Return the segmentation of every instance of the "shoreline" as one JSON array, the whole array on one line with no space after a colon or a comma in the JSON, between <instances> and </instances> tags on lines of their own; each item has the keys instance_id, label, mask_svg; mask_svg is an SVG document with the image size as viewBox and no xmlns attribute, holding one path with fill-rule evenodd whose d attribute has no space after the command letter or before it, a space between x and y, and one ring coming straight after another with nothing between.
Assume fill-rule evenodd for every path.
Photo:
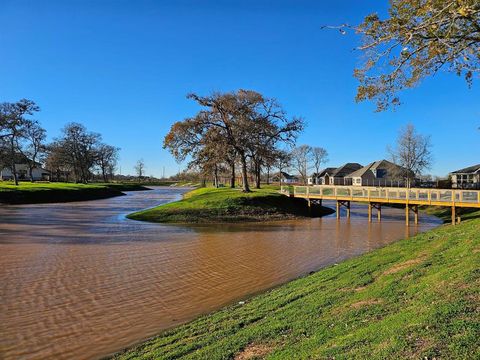
<instances>
[{"instance_id":1,"label":"shoreline","mask_svg":"<svg viewBox=\"0 0 480 360\"><path fill-rule=\"evenodd\" d=\"M50 203L59 203L98 200L125 195L122 191L141 191L152 190L147 187L140 184L97 183L85 184L63 183L39 183L20 183L18 187L11 184L0 183L0 203L7 205L20 205Z\"/></svg>"},{"instance_id":2,"label":"shoreline","mask_svg":"<svg viewBox=\"0 0 480 360\"><path fill-rule=\"evenodd\" d=\"M323 268L256 294L252 294L241 301L233 303L213 312L205 314L183 324L161 331L156 335L105 357L111 359L132 359L150 354L150 347L160 348L165 347L165 352L151 354L151 358L171 358L170 350L177 355L173 357L190 356L195 357L196 353L188 351L182 353L181 349L185 347L199 350L218 347L217 341L199 345L199 335L184 343L190 331L200 334L202 338L209 338L209 333L208 329L212 327L216 328L229 318L234 318L238 315L242 323L248 322L247 315L243 313L242 308L249 306L252 312L258 312L257 308L269 302L275 303L279 298L291 295L292 288L299 293L305 292L309 296L315 293L319 296L328 297L330 292L334 294L338 292L343 293L345 289L339 286L334 286L329 290L327 285L323 282L341 275L345 275L342 270L351 268L352 264L362 263L367 259L367 268L369 260L385 265L382 261L382 255L397 256L407 251L403 247L415 250L415 253L436 250L430 243L434 239L445 234L462 232L462 227L472 228L476 229L480 224L480 220L469 220L455 227L447 225L442 225L411 238L403 239L369 252ZM406 269L420 265L420 261L401 259L399 264L391 263L391 274L399 273ZM219 355L211 358L233 357L240 354L254 342L249 341L241 346L237 346L235 351L226 348L215 354ZM376 281L366 281L353 289L352 298L358 291L363 291ZM384 302L375 300L371 304L361 301L353 304L362 303L359 307L371 306L382 309ZM311 291L305 291L302 285L306 283L318 282L317 279L322 281ZM233 334L223 334L227 339L231 339L230 345L234 346L236 334L242 331L240 326ZM342 281L362 282L362 277L357 278L354 273L345 280L342 276ZM389 276L388 270L372 267L371 272L377 272L381 270ZM274 306L264 315L268 316L269 312L280 311L281 307ZM480 241L477 235L476 246L479 246ZM337 305L342 306L342 302L337 300ZM171 346L163 345L167 341ZM178 346L179 353L174 352ZM301 306L296 310L301 311ZM309 321L308 316L304 321ZM299 295L299 299L304 297ZM201 357L201 352L197 355Z\"/></svg>"}]
</instances>

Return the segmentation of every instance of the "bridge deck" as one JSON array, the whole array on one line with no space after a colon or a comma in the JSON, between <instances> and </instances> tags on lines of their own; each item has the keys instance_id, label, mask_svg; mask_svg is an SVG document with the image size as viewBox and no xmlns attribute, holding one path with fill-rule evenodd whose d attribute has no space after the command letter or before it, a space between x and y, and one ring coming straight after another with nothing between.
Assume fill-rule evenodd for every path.
<instances>
[{"instance_id":1,"label":"bridge deck","mask_svg":"<svg viewBox=\"0 0 480 360\"><path fill-rule=\"evenodd\" d=\"M282 186L282 193L290 196L309 199L364 202L369 203L377 203L415 205L441 206L458 207L469 207L480 208L480 191L474 190L440 189L408 188L373 187L351 186L313 185L315 186Z\"/></svg>"}]
</instances>

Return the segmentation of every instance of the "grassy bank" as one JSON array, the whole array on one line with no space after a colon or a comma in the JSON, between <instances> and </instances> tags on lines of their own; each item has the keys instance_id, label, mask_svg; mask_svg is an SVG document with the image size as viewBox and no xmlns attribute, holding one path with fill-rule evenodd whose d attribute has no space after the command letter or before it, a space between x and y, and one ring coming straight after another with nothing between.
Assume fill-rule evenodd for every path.
<instances>
[{"instance_id":1,"label":"grassy bank","mask_svg":"<svg viewBox=\"0 0 480 360\"><path fill-rule=\"evenodd\" d=\"M478 340L480 336L480 219L467 221L457 226L444 226L409 239L403 240L289 283L273 290L194 321L167 332L123 353L115 355L114 359L248 359L253 358L302 359L367 359L403 358L430 359L479 359Z\"/></svg>"},{"instance_id":2,"label":"grassy bank","mask_svg":"<svg viewBox=\"0 0 480 360\"><path fill-rule=\"evenodd\" d=\"M4 203L13 204L40 203L77 201L90 200L105 198L123 195L122 191L148 190L147 188L138 184L119 184L115 183L99 184L85 184L63 183L38 183L22 182L17 186L10 182L0 182L0 202Z\"/></svg>"},{"instance_id":3,"label":"grassy bank","mask_svg":"<svg viewBox=\"0 0 480 360\"><path fill-rule=\"evenodd\" d=\"M299 199L291 199L272 189L264 189L254 190L250 193L243 193L240 189L220 188L200 188L187 193L182 200L131 214L127 218L145 221L171 223L187 223L232 222L286 219L310 215L305 200ZM316 209L318 215L332 213L331 209L325 208Z\"/></svg>"},{"instance_id":4,"label":"grassy bank","mask_svg":"<svg viewBox=\"0 0 480 360\"><path fill-rule=\"evenodd\" d=\"M444 223L451 223L451 207L426 206L421 208L421 210L430 215L436 216L444 221ZM461 221L475 219L480 218L480 209L476 208L457 208L456 215L460 217Z\"/></svg>"}]
</instances>

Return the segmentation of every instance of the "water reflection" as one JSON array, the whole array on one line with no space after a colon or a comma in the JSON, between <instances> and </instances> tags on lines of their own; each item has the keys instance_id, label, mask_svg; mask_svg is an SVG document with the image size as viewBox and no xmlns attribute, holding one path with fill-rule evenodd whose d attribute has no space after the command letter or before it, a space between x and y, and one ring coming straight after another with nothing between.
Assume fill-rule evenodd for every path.
<instances>
[{"instance_id":1,"label":"water reflection","mask_svg":"<svg viewBox=\"0 0 480 360\"><path fill-rule=\"evenodd\" d=\"M401 238L431 228L439 223L433 218L423 216L419 227L405 228L402 210L382 209L382 223L367 222L366 207L353 205L351 219L336 220L335 215L325 218L283 222L178 226L143 223L126 219L124 214L181 197L182 189L160 188L149 192L133 192L123 197L81 203L11 206L0 209L0 322L0 359L40 359L45 358L74 359L97 358L123 348L158 332L239 299L325 266L359 254Z\"/></svg>"}]
</instances>

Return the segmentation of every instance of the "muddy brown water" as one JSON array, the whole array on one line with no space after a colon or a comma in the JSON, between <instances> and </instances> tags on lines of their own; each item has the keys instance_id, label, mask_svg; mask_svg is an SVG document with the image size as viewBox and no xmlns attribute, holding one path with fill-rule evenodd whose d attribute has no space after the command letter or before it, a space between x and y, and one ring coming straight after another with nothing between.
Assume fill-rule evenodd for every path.
<instances>
[{"instance_id":1,"label":"muddy brown water","mask_svg":"<svg viewBox=\"0 0 480 360\"><path fill-rule=\"evenodd\" d=\"M151 191L129 192L126 196L87 202L9 206L2 206L0 212L0 359L98 359L171 327L307 273L436 226L441 222L424 214L418 227L405 228L403 210L383 209L383 222L367 223L366 206L353 205L351 219L336 220L335 216L294 221L198 226L178 226L144 223L126 219L125 215L133 211L180 198L183 189L157 188Z\"/></svg>"}]
</instances>

